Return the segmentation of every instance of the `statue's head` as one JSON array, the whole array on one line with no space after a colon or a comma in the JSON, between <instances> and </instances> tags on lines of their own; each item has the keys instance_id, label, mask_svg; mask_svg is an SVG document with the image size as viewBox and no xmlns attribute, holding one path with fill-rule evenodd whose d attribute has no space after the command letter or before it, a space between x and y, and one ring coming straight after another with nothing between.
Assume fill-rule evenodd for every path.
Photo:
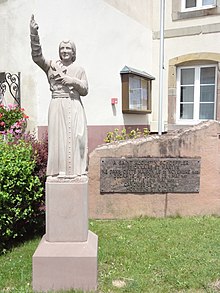
<instances>
[{"instance_id":1,"label":"statue's head","mask_svg":"<svg viewBox=\"0 0 220 293\"><path fill-rule=\"evenodd\" d=\"M75 42L73 42L69 40L67 41L62 41L59 46L59 53L60 59L66 61L64 60L70 58L72 62L74 62L76 58L76 47L74 43Z\"/></svg>"}]
</instances>

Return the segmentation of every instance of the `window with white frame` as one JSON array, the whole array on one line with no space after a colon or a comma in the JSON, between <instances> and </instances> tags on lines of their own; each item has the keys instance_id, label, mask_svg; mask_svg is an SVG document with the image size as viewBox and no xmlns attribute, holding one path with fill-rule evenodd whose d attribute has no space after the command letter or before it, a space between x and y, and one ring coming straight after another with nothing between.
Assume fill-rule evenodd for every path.
<instances>
[{"instance_id":1,"label":"window with white frame","mask_svg":"<svg viewBox=\"0 0 220 293\"><path fill-rule=\"evenodd\" d=\"M216 0L182 0L182 11L191 11L196 10L207 9L212 8L216 6Z\"/></svg>"},{"instance_id":2,"label":"window with white frame","mask_svg":"<svg viewBox=\"0 0 220 293\"><path fill-rule=\"evenodd\" d=\"M213 65L208 65L189 67L178 67L177 70L177 123L192 124L200 121L201 120L215 119L216 105L216 71L216 67L213 63Z\"/></svg>"}]
</instances>

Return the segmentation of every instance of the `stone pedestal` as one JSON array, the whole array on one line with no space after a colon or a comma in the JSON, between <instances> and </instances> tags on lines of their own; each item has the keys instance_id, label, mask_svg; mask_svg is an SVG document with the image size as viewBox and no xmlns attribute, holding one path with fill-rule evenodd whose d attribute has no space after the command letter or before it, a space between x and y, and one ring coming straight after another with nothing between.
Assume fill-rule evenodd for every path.
<instances>
[{"instance_id":1,"label":"stone pedestal","mask_svg":"<svg viewBox=\"0 0 220 293\"><path fill-rule=\"evenodd\" d=\"M88 180L86 175L75 179L48 178L46 185L46 234L41 241L33 256L33 290L37 292L42 292L75 289L80 289L86 291L96 290L97 286L97 263L98 237L88 229Z\"/></svg>"},{"instance_id":2,"label":"stone pedestal","mask_svg":"<svg viewBox=\"0 0 220 293\"><path fill-rule=\"evenodd\" d=\"M81 180L67 180L61 179L57 180L51 179L47 180L46 185L46 240L53 242L70 242L87 241L88 233L88 180L85 175Z\"/></svg>"},{"instance_id":3,"label":"stone pedestal","mask_svg":"<svg viewBox=\"0 0 220 293\"><path fill-rule=\"evenodd\" d=\"M88 240L85 242L47 242L44 236L33 256L33 291L43 292L61 290L67 290L72 288L87 291L96 290L97 286L97 247L98 239L96 235L89 231L88 236Z\"/></svg>"}]
</instances>

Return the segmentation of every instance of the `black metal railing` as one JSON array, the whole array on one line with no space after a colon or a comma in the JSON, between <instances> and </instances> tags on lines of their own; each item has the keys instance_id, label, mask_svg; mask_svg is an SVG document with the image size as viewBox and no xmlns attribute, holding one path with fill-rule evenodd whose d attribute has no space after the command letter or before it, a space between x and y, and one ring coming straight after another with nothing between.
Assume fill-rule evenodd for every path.
<instances>
[{"instance_id":1,"label":"black metal railing","mask_svg":"<svg viewBox=\"0 0 220 293\"><path fill-rule=\"evenodd\" d=\"M20 107L21 106L20 89L20 72L17 73L19 74L12 74L8 72L0 72L0 101L1 103L4 98L7 88L11 95L11 96L14 100L16 104Z\"/></svg>"}]
</instances>

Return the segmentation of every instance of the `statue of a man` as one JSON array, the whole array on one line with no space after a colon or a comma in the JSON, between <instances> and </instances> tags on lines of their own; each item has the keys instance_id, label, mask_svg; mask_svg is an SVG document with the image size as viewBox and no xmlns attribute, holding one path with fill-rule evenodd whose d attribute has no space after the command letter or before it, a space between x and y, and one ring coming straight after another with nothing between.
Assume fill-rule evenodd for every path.
<instances>
[{"instance_id":1,"label":"statue of a man","mask_svg":"<svg viewBox=\"0 0 220 293\"><path fill-rule=\"evenodd\" d=\"M87 162L87 130L85 113L80 96L85 96L88 92L88 85L86 75L83 68L74 64L76 57L76 48L74 43L70 41L62 41L59 46L59 52L60 60L56 61L47 60L43 57L38 32L38 26L32 14L30 24L31 44L33 61L46 73L52 94L52 97L49 108L48 123L48 152L47 175L66 177L78 176L86 174Z\"/></svg>"}]
</instances>

